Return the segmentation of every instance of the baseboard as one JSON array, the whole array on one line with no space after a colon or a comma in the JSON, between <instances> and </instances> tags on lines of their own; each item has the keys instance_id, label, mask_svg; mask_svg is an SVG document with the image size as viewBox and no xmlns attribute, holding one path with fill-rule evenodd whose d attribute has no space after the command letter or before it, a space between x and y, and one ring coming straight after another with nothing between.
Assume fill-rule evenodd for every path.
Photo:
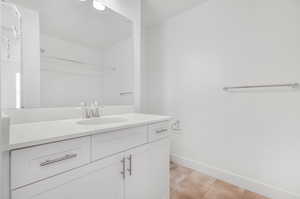
<instances>
[{"instance_id":1,"label":"baseboard","mask_svg":"<svg viewBox=\"0 0 300 199\"><path fill-rule=\"evenodd\" d=\"M282 190L270 185L267 185L256 180L252 179L242 176L236 174L229 171L224 170L210 166L200 162L181 157L175 154L171 154L171 160L176 163L181 164L181 165L195 170L213 177L227 182L240 187L257 193L273 199L300 199L300 195L299 195Z\"/></svg>"}]
</instances>

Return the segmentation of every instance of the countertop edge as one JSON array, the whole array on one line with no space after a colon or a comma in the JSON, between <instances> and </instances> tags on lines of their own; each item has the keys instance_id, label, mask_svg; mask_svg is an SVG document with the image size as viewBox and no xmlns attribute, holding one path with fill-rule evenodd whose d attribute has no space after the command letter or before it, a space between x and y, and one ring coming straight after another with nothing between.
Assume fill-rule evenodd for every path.
<instances>
[{"instance_id":1,"label":"countertop edge","mask_svg":"<svg viewBox=\"0 0 300 199\"><path fill-rule=\"evenodd\" d=\"M160 122L168 121L172 120L172 117L167 117L166 115L166 118L150 120L148 121L138 122L130 124L122 125L123 126L114 127L98 130L84 132L80 133L76 133L68 135L64 135L60 137L55 137L47 139L43 139L29 142L26 142L14 144L9 144L8 146L4 146L3 151L12 151L41 145L53 143L62 141L67 140L94 135L106 133L113 131L124 129L137 127L141 126L154 124Z\"/></svg>"}]
</instances>

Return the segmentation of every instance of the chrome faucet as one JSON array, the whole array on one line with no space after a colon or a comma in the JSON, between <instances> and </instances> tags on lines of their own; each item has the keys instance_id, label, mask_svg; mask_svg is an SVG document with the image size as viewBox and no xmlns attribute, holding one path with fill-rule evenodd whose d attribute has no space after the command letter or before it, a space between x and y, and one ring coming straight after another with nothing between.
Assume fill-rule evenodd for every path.
<instances>
[{"instance_id":1,"label":"chrome faucet","mask_svg":"<svg viewBox=\"0 0 300 199\"><path fill-rule=\"evenodd\" d=\"M100 111L100 109L98 101L93 101L95 102L90 103L89 107L86 102L82 102L81 105L82 115L84 119L95 118L97 118L101 116Z\"/></svg>"}]
</instances>

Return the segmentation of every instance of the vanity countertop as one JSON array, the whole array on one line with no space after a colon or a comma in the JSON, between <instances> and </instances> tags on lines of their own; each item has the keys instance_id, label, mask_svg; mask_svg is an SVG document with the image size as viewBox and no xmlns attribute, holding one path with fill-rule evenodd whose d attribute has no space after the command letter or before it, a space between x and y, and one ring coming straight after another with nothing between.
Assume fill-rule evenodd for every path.
<instances>
[{"instance_id":1,"label":"vanity countertop","mask_svg":"<svg viewBox=\"0 0 300 199\"><path fill-rule=\"evenodd\" d=\"M73 119L53 121L47 121L31 123L17 124L10 126L9 143L8 150L12 150L44 144L74 138L96 134L103 133L111 131L140 126L169 120L172 118L168 116L153 115L134 113L126 113L128 114L113 115L100 117L103 118L114 118L112 117L123 118L127 120L125 121L96 125L83 125L76 123L83 119Z\"/></svg>"}]
</instances>

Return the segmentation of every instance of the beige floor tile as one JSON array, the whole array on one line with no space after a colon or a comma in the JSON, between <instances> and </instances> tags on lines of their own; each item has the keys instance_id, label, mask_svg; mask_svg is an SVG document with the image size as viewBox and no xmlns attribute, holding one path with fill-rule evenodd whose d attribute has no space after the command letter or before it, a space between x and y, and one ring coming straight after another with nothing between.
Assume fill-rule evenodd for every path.
<instances>
[{"instance_id":1,"label":"beige floor tile","mask_svg":"<svg viewBox=\"0 0 300 199\"><path fill-rule=\"evenodd\" d=\"M238 193L236 193L229 191L212 190L211 190L205 194L203 198L204 199L242 199L243 195Z\"/></svg>"},{"instance_id":2,"label":"beige floor tile","mask_svg":"<svg viewBox=\"0 0 300 199\"><path fill-rule=\"evenodd\" d=\"M202 198L209 190L210 187L208 186L202 186L198 184L191 181L187 178L179 184L179 185L175 191L182 193L184 193L189 196L196 199Z\"/></svg>"},{"instance_id":3,"label":"beige floor tile","mask_svg":"<svg viewBox=\"0 0 300 199\"><path fill-rule=\"evenodd\" d=\"M203 193L191 191L187 192L177 191L172 191L171 194L171 199L202 199L203 195Z\"/></svg>"},{"instance_id":4,"label":"beige floor tile","mask_svg":"<svg viewBox=\"0 0 300 199\"><path fill-rule=\"evenodd\" d=\"M176 188L180 182L181 182L189 176L189 174L193 172L191 169L179 166L177 166L177 167L170 170L170 184L171 188L176 189Z\"/></svg>"},{"instance_id":5,"label":"beige floor tile","mask_svg":"<svg viewBox=\"0 0 300 199\"><path fill-rule=\"evenodd\" d=\"M222 181L218 180L216 180L213 184L210 189L205 195L203 198L204 199L243 199L244 189L242 189L238 187Z\"/></svg>"},{"instance_id":6,"label":"beige floor tile","mask_svg":"<svg viewBox=\"0 0 300 199\"><path fill-rule=\"evenodd\" d=\"M198 172L193 171L193 172L189 174L189 175L185 181L189 181L193 183L198 185L199 186L208 187L212 185L216 180L215 178L202 174Z\"/></svg>"},{"instance_id":7,"label":"beige floor tile","mask_svg":"<svg viewBox=\"0 0 300 199\"><path fill-rule=\"evenodd\" d=\"M186 195L183 193L178 192L174 191L171 193L171 199L194 199L190 197L191 196Z\"/></svg>"},{"instance_id":8,"label":"beige floor tile","mask_svg":"<svg viewBox=\"0 0 300 199\"><path fill-rule=\"evenodd\" d=\"M245 191L245 190L241 188L226 182L220 180L216 180L212 186L215 189L220 190L233 191L231 192L244 193Z\"/></svg>"},{"instance_id":9,"label":"beige floor tile","mask_svg":"<svg viewBox=\"0 0 300 199\"><path fill-rule=\"evenodd\" d=\"M217 180L214 178L176 164L172 164L170 171L170 199L269 199L265 197L238 187L220 180Z\"/></svg>"},{"instance_id":10,"label":"beige floor tile","mask_svg":"<svg viewBox=\"0 0 300 199\"><path fill-rule=\"evenodd\" d=\"M184 199L188 198L195 199L201 199L204 195L208 191L210 186L214 183L215 179L211 177L201 174L190 169L185 168L180 166L179 165L176 169L172 169L171 180L170 182L171 186L171 198L174 199Z\"/></svg>"},{"instance_id":11,"label":"beige floor tile","mask_svg":"<svg viewBox=\"0 0 300 199\"><path fill-rule=\"evenodd\" d=\"M245 191L244 198L242 199L268 199L268 198L253 192L247 191Z\"/></svg>"},{"instance_id":12,"label":"beige floor tile","mask_svg":"<svg viewBox=\"0 0 300 199\"><path fill-rule=\"evenodd\" d=\"M187 175L193 172L193 170L185 167L179 166L178 165L176 166L170 171L171 175L175 175L176 176L181 175L185 174L183 175Z\"/></svg>"}]
</instances>

